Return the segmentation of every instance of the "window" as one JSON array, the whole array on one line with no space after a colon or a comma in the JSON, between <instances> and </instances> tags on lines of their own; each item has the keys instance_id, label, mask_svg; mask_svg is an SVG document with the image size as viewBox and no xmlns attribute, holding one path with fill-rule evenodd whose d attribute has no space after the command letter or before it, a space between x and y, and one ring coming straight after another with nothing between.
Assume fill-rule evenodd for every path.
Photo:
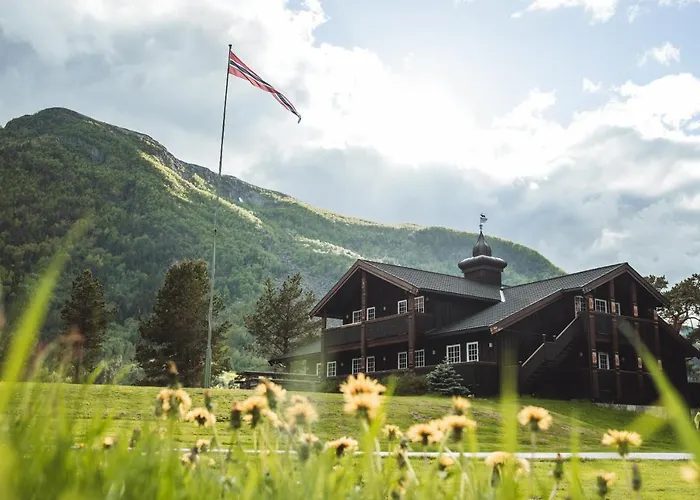
<instances>
[{"instance_id":1,"label":"window","mask_svg":"<svg viewBox=\"0 0 700 500\"><path fill-rule=\"evenodd\" d=\"M447 345L447 363L461 363L461 355L460 344L454 345Z\"/></svg>"},{"instance_id":2,"label":"window","mask_svg":"<svg viewBox=\"0 0 700 500\"><path fill-rule=\"evenodd\" d=\"M321 375L322 363L317 363L316 366L316 375L319 376Z\"/></svg>"},{"instance_id":3,"label":"window","mask_svg":"<svg viewBox=\"0 0 700 500\"><path fill-rule=\"evenodd\" d=\"M422 349L420 350L416 350L414 355L415 359L415 367L424 367L425 365L425 351L426 350Z\"/></svg>"},{"instance_id":4,"label":"window","mask_svg":"<svg viewBox=\"0 0 700 500\"><path fill-rule=\"evenodd\" d=\"M306 374L307 372L307 360L303 359L305 360L301 360L299 370L300 368L300 373Z\"/></svg>"},{"instance_id":5,"label":"window","mask_svg":"<svg viewBox=\"0 0 700 500\"><path fill-rule=\"evenodd\" d=\"M398 355L398 369L406 369L408 366L408 359L407 352L403 351L405 352L399 352Z\"/></svg>"},{"instance_id":6,"label":"window","mask_svg":"<svg viewBox=\"0 0 700 500\"><path fill-rule=\"evenodd\" d=\"M398 314L405 314L407 311L407 300L403 299L405 300L398 301Z\"/></svg>"},{"instance_id":7,"label":"window","mask_svg":"<svg viewBox=\"0 0 700 500\"><path fill-rule=\"evenodd\" d=\"M374 372L375 370L375 356L368 356L366 362L367 366L366 371L369 372Z\"/></svg>"},{"instance_id":8,"label":"window","mask_svg":"<svg viewBox=\"0 0 700 500\"><path fill-rule=\"evenodd\" d=\"M604 352L599 352L598 355L598 368L602 370L609 370L610 368L609 361L609 357L608 353Z\"/></svg>"},{"instance_id":9,"label":"window","mask_svg":"<svg viewBox=\"0 0 700 500\"><path fill-rule=\"evenodd\" d=\"M614 307L614 311L612 311L614 314L621 315L621 307L619 302L615 302L611 303L611 307L615 306Z\"/></svg>"},{"instance_id":10,"label":"window","mask_svg":"<svg viewBox=\"0 0 700 500\"><path fill-rule=\"evenodd\" d=\"M479 347L478 342L470 342L466 344L467 362L479 362Z\"/></svg>"},{"instance_id":11,"label":"window","mask_svg":"<svg viewBox=\"0 0 700 500\"><path fill-rule=\"evenodd\" d=\"M584 297L582 296L575 296L574 298L575 312L577 314L582 311L586 310L586 301Z\"/></svg>"},{"instance_id":12,"label":"window","mask_svg":"<svg viewBox=\"0 0 700 500\"><path fill-rule=\"evenodd\" d=\"M354 374L359 373L362 369L362 358L353 358L352 361L352 374Z\"/></svg>"},{"instance_id":13,"label":"window","mask_svg":"<svg viewBox=\"0 0 700 500\"><path fill-rule=\"evenodd\" d=\"M424 313L425 311L425 301L423 296L418 296L420 297L415 297L414 302L414 308L416 312L420 313Z\"/></svg>"},{"instance_id":14,"label":"window","mask_svg":"<svg viewBox=\"0 0 700 500\"><path fill-rule=\"evenodd\" d=\"M327 362L327 377L335 377L336 375L336 361L329 361L331 362Z\"/></svg>"},{"instance_id":15,"label":"window","mask_svg":"<svg viewBox=\"0 0 700 500\"><path fill-rule=\"evenodd\" d=\"M595 311L598 312L608 313L608 305L607 301L600 299L595 299Z\"/></svg>"},{"instance_id":16,"label":"window","mask_svg":"<svg viewBox=\"0 0 700 500\"><path fill-rule=\"evenodd\" d=\"M357 310L352 312L352 324L361 322L362 316L362 312L361 310Z\"/></svg>"},{"instance_id":17,"label":"window","mask_svg":"<svg viewBox=\"0 0 700 500\"><path fill-rule=\"evenodd\" d=\"M374 320L375 318L375 307L370 307L366 309L366 320L369 321Z\"/></svg>"}]
</instances>

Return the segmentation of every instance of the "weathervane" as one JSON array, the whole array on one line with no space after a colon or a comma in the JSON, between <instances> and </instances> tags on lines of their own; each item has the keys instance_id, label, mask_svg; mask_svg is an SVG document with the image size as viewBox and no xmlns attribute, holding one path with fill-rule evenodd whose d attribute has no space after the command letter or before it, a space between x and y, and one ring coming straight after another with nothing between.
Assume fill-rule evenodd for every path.
<instances>
[{"instance_id":1,"label":"weathervane","mask_svg":"<svg viewBox=\"0 0 700 500\"><path fill-rule=\"evenodd\" d=\"M480 216L480 225L479 223L480 232L482 232L484 223L488 220L484 213L481 213Z\"/></svg>"}]
</instances>

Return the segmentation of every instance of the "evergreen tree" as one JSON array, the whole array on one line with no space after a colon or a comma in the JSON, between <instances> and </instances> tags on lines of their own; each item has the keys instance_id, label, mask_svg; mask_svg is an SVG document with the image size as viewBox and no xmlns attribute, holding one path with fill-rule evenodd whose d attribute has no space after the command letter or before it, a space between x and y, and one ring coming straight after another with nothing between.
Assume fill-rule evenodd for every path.
<instances>
[{"instance_id":1,"label":"evergreen tree","mask_svg":"<svg viewBox=\"0 0 700 500\"><path fill-rule=\"evenodd\" d=\"M251 349L258 355L268 359L281 356L316 338L319 334L320 324L318 320L313 320L309 317L309 313L316 301L313 292L304 290L301 281L301 277L298 273L286 278L280 287L276 288L270 278L266 279L263 292L257 300L254 312L244 317L245 326L255 339Z\"/></svg>"},{"instance_id":2,"label":"evergreen tree","mask_svg":"<svg viewBox=\"0 0 700 500\"><path fill-rule=\"evenodd\" d=\"M463 379L456 371L452 365L444 360L434 368L427 376L429 391L448 396L454 395L467 396L470 392L463 384Z\"/></svg>"},{"instance_id":3,"label":"evergreen tree","mask_svg":"<svg viewBox=\"0 0 700 500\"><path fill-rule=\"evenodd\" d=\"M181 380L186 386L198 386L203 382L203 377L208 331L208 315L210 284L206 262L202 260L184 260L171 266L166 274L164 284L158 293L152 314L139 325L139 342L136 348L136 358L145 372L145 382L156 385L163 385L168 361L174 361L178 369ZM225 335L231 325L227 320L212 328L212 376L216 375L227 368ZM219 297L215 297L213 311L214 320L223 309L223 302Z\"/></svg>"},{"instance_id":4,"label":"evergreen tree","mask_svg":"<svg viewBox=\"0 0 700 500\"><path fill-rule=\"evenodd\" d=\"M74 348L74 363L76 380L80 380L83 370L91 371L102 358L102 348L105 338L105 332L113 314L112 310L108 309L105 300L102 286L92 274L90 270L86 269L74 279L70 297L61 310L61 318L67 331L74 331L78 340Z\"/></svg>"}]
</instances>

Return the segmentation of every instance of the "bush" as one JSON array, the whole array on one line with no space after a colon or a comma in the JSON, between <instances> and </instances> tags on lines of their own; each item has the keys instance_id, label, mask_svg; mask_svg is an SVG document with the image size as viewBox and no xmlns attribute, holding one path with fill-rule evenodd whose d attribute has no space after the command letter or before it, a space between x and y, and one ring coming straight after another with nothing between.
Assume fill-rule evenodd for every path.
<instances>
[{"instance_id":1,"label":"bush","mask_svg":"<svg viewBox=\"0 0 700 500\"><path fill-rule=\"evenodd\" d=\"M383 384L389 387L395 384L394 394L398 396L423 395L429 392L428 382L425 376L421 375L417 375L411 372L397 376L392 376L383 381Z\"/></svg>"},{"instance_id":2,"label":"bush","mask_svg":"<svg viewBox=\"0 0 700 500\"><path fill-rule=\"evenodd\" d=\"M342 382L340 379L336 379L322 378L320 382L318 383L317 388L317 392L326 393L337 393Z\"/></svg>"},{"instance_id":3,"label":"bush","mask_svg":"<svg viewBox=\"0 0 700 500\"><path fill-rule=\"evenodd\" d=\"M463 379L456 371L452 365L451 365L444 360L434 368L427 376L427 381L430 392L438 393L447 396L451 396L456 395L467 396L472 394L463 384Z\"/></svg>"}]
</instances>

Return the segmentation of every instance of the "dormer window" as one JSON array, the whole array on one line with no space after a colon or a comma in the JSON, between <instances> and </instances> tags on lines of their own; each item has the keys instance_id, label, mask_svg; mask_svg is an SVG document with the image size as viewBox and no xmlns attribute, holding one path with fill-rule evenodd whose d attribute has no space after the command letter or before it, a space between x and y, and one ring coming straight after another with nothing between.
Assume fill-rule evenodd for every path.
<instances>
[{"instance_id":1,"label":"dormer window","mask_svg":"<svg viewBox=\"0 0 700 500\"><path fill-rule=\"evenodd\" d=\"M403 314L407 313L407 300L406 299L398 301L397 306L397 310L398 314Z\"/></svg>"}]
</instances>

